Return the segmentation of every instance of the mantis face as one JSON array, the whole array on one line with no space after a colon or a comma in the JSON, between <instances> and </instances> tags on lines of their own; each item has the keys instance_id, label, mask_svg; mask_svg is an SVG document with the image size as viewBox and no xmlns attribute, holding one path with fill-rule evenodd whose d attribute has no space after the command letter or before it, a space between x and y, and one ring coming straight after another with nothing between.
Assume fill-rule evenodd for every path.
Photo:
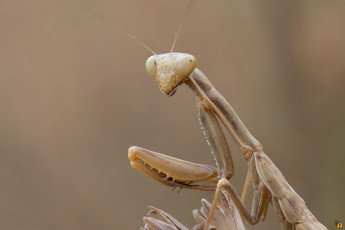
<instances>
[{"instance_id":1,"label":"mantis face","mask_svg":"<svg viewBox=\"0 0 345 230\"><path fill-rule=\"evenodd\" d=\"M145 65L147 73L155 79L159 85L160 88L163 93L169 96L173 95L177 87L184 82L193 71L196 66L196 58L192 55L185 53L175 53L168 53L164 54L154 55L148 58Z\"/></svg>"}]
</instances>

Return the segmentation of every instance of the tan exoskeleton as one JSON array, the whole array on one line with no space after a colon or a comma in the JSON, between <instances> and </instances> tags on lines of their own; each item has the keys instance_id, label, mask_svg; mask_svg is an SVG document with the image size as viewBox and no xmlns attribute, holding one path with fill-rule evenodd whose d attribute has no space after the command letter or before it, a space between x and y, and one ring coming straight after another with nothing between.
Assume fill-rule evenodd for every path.
<instances>
[{"instance_id":1,"label":"tan exoskeleton","mask_svg":"<svg viewBox=\"0 0 345 230\"><path fill-rule=\"evenodd\" d=\"M165 54L153 55L146 62L146 70L157 82L162 92L169 96L173 95L178 86L184 83L190 87L196 94L199 113L199 120L207 140L215 157L218 168L211 166L193 163L171 157L138 147L130 147L128 155L132 167L164 184L169 186L199 190L212 190L216 191L205 229L209 226L222 188L226 189L242 216L251 224L256 224L265 219L266 212L270 201L274 206L283 229L326 229L313 215L306 206L304 201L287 182L279 170L263 151L262 146L249 132L228 102L224 98L212 85L205 75L196 67L196 58L190 54L169 52ZM230 150L218 120L222 122L240 148L243 155L249 165L247 180L251 182L254 190L254 194L251 212L249 212L229 181L233 174L233 165ZM218 185L199 185L195 183L207 181Z\"/></svg>"}]
</instances>

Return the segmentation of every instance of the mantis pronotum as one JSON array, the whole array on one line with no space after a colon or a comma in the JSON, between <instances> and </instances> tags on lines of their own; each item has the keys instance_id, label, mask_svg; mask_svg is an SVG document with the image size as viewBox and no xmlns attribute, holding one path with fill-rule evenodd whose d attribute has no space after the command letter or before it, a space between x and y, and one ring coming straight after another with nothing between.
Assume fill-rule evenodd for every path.
<instances>
[{"instance_id":1,"label":"mantis pronotum","mask_svg":"<svg viewBox=\"0 0 345 230\"><path fill-rule=\"evenodd\" d=\"M209 228L222 189L227 191L241 215L251 224L256 224L264 220L270 202L273 206L283 229L326 229L313 215L306 206L304 201L292 188L287 182L282 174L264 152L261 144L249 132L228 102L224 98L212 85L205 75L196 67L196 58L191 54L172 52L176 39L169 54L157 54L147 47L154 55L148 58L146 62L146 70L157 82L162 92L171 97L180 85L185 84L195 92L196 96L200 123L216 160L217 168L212 166L193 163L171 157L138 147L131 147L128 154L132 167L160 182L168 186L201 190L216 191L206 223L205 230ZM240 198L229 181L234 172L230 150L220 125L220 120L239 146L244 157L248 164L248 174L245 189L250 181L254 190L252 208L249 212L243 202L245 194ZM209 182L213 185L199 185L198 182ZM160 229L153 224L152 229Z\"/></svg>"}]
</instances>

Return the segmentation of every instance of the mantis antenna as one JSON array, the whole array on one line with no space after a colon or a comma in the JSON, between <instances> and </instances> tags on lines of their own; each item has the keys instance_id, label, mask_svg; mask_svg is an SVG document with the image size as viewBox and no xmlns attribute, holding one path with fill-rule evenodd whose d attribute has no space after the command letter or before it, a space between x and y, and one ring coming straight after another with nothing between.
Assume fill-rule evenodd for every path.
<instances>
[{"instance_id":1,"label":"mantis antenna","mask_svg":"<svg viewBox=\"0 0 345 230\"><path fill-rule=\"evenodd\" d=\"M186 19L191 9L194 2L194 0L191 0L189 3L189 4L186 11L182 22L175 36L172 47L170 51L170 57L171 59L172 52L176 43L178 37L182 29Z\"/></svg>"},{"instance_id":2,"label":"mantis antenna","mask_svg":"<svg viewBox=\"0 0 345 230\"><path fill-rule=\"evenodd\" d=\"M119 26L112 23L111 24L112 26L117 29L121 31L127 35L132 39L141 45L148 50L158 58L158 55L148 46L142 42L138 39L137 40L136 36L129 33L125 30ZM110 22L108 19L107 21L110 23ZM104 19L106 19L105 17Z\"/></svg>"},{"instance_id":3,"label":"mantis antenna","mask_svg":"<svg viewBox=\"0 0 345 230\"><path fill-rule=\"evenodd\" d=\"M87 8L95 14L102 18L106 21L114 28L121 31L122 32L135 41L141 45L153 54L157 58L159 59L159 57L156 52L155 52L147 45L138 39L137 40L136 36L131 34L125 30L121 27L115 24L103 15L93 9L83 5L83 6ZM172 52L176 43L178 37L182 29L186 19L191 9L194 2L194 0L190 0L189 4L187 8L181 24L175 36L172 47L170 51L170 59L172 55Z\"/></svg>"}]
</instances>

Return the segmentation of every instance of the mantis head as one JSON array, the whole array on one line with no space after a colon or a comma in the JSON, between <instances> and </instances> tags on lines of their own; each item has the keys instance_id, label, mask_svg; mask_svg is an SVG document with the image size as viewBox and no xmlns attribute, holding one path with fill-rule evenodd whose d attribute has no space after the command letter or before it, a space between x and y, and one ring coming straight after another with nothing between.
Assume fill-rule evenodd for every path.
<instances>
[{"instance_id":1,"label":"mantis head","mask_svg":"<svg viewBox=\"0 0 345 230\"><path fill-rule=\"evenodd\" d=\"M173 95L177 87L185 81L194 70L196 67L196 58L192 55L185 53L180 53L174 52L172 53L160 54L149 57L146 62L146 70L148 74L156 80L160 88L163 93L169 96Z\"/></svg>"}]
</instances>

